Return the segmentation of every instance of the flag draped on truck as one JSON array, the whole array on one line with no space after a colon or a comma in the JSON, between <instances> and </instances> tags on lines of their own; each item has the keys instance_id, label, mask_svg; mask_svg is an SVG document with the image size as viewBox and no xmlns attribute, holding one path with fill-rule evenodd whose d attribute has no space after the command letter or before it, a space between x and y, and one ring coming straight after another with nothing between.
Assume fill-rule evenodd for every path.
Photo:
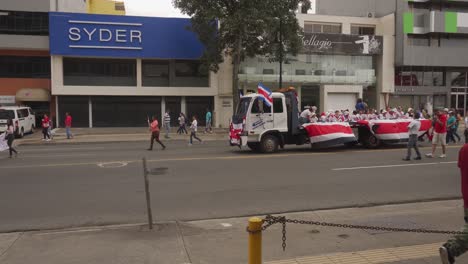
<instances>
[{"instance_id":1,"label":"flag draped on truck","mask_svg":"<svg viewBox=\"0 0 468 264\"><path fill-rule=\"evenodd\" d=\"M349 123L343 122L333 122L329 123L310 123L302 125L307 132L312 147L323 148L330 147L336 145L351 143L357 142L357 139L353 132L352 128L350 127Z\"/></svg>"},{"instance_id":2,"label":"flag draped on truck","mask_svg":"<svg viewBox=\"0 0 468 264\"><path fill-rule=\"evenodd\" d=\"M397 119L393 120L362 120L357 122L358 125L368 127L372 134L374 134L377 139L384 141L406 141L409 139L408 126L411 121L410 119ZM428 119L420 119L421 125L417 136L421 136L429 130L432 126L432 121Z\"/></svg>"}]
</instances>

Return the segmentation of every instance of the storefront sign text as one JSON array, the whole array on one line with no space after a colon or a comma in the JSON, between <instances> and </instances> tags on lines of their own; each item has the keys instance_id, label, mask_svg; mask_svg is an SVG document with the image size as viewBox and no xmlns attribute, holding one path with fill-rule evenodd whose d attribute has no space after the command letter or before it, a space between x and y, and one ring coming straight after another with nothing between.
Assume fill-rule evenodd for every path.
<instances>
[{"instance_id":1,"label":"storefront sign text","mask_svg":"<svg viewBox=\"0 0 468 264\"><path fill-rule=\"evenodd\" d=\"M306 33L303 38L303 48L305 53L327 53L331 54L372 55L378 55L383 53L383 37L371 35L357 35L335 34L318 33L316 34Z\"/></svg>"}]
</instances>

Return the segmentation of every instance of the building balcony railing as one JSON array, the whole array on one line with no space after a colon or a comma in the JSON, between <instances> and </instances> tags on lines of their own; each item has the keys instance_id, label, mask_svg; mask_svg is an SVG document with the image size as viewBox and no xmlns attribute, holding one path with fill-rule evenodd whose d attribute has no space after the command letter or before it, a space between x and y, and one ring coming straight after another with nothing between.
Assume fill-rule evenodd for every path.
<instances>
[{"instance_id":1,"label":"building balcony railing","mask_svg":"<svg viewBox=\"0 0 468 264\"><path fill-rule=\"evenodd\" d=\"M357 84L366 85L374 85L376 82L375 72L372 70L364 70L362 71L356 71L356 75L350 76L324 75L291 75L287 73L282 75L283 82L287 83L308 84L348 84L359 85ZM278 82L279 78L279 74L246 74L242 73L244 74L239 74L239 79L241 82L254 83L264 82L265 83L274 83Z\"/></svg>"}]
</instances>

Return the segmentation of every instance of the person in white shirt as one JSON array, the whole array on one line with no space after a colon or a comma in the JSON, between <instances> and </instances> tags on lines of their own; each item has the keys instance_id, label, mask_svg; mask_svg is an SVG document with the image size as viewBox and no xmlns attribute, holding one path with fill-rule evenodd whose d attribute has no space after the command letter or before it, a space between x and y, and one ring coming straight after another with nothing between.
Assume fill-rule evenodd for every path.
<instances>
[{"instance_id":1,"label":"person in white shirt","mask_svg":"<svg viewBox=\"0 0 468 264\"><path fill-rule=\"evenodd\" d=\"M198 124L196 117L197 116L193 116L192 120L193 120L190 127L191 132L190 136L190 140L189 145L191 146L193 143L193 138L197 139L201 144L202 142L202 140L201 139L197 137L196 132L197 132Z\"/></svg>"},{"instance_id":2,"label":"person in white shirt","mask_svg":"<svg viewBox=\"0 0 468 264\"><path fill-rule=\"evenodd\" d=\"M301 124L310 123L312 115L311 107L310 106L306 106L304 111L300 114L300 120Z\"/></svg>"},{"instance_id":3,"label":"person in white shirt","mask_svg":"<svg viewBox=\"0 0 468 264\"><path fill-rule=\"evenodd\" d=\"M17 157L18 153L13 147L13 142L15 137L14 132L15 134L15 131L12 119L8 119L7 124L7 129L5 132L6 134L5 139L7 140L7 144L9 148L9 158L12 158L13 151L15 153L15 157Z\"/></svg>"},{"instance_id":4,"label":"person in white shirt","mask_svg":"<svg viewBox=\"0 0 468 264\"><path fill-rule=\"evenodd\" d=\"M312 123L317 123L318 121L318 119L316 113L312 113L312 115L310 121Z\"/></svg>"},{"instance_id":5,"label":"person in white shirt","mask_svg":"<svg viewBox=\"0 0 468 264\"><path fill-rule=\"evenodd\" d=\"M417 156L414 160L421 160L421 155L417 143L418 145L418 133L420 129L421 125L421 123L419 119L420 117L420 113L416 113L413 120L412 120L408 126L409 138L409 139L407 147L407 154L406 158L402 159L405 161L410 161L411 159L411 152L412 148L414 148Z\"/></svg>"}]
</instances>

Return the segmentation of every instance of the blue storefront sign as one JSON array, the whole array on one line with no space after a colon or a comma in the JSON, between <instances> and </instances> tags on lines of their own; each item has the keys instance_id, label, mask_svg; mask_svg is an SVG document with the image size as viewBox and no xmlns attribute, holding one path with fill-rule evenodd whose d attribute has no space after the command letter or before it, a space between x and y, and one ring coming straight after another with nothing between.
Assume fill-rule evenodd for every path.
<instances>
[{"instance_id":1,"label":"blue storefront sign","mask_svg":"<svg viewBox=\"0 0 468 264\"><path fill-rule=\"evenodd\" d=\"M196 34L190 31L190 19L123 16L53 12L49 13L50 36L50 55L97 57L147 58L170 59L199 59L203 52L203 46L199 41Z\"/></svg>"}]
</instances>

